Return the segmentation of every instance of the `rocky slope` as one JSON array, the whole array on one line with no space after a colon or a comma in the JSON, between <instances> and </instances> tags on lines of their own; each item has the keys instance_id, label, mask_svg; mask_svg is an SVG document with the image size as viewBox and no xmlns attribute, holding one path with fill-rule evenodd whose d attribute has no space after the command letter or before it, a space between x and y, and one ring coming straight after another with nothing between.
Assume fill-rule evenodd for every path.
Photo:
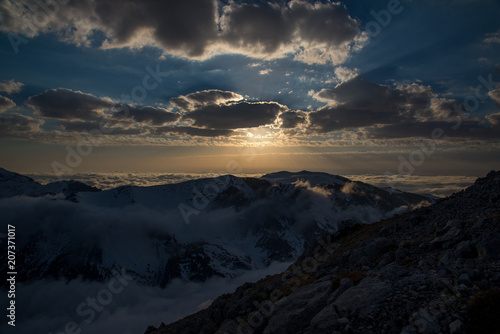
<instances>
[{"instance_id":1,"label":"rocky slope","mask_svg":"<svg viewBox=\"0 0 500 334\"><path fill-rule=\"evenodd\" d=\"M102 191L74 181L63 181L41 186L32 179L0 169L0 212L6 223L19 226L17 261L24 269L17 274L20 282L47 278L74 279L80 276L87 280L101 281L111 277L113 270L124 268L142 284L163 287L176 278L201 282L211 277L236 277L247 271L266 267L274 261L287 262L295 260L318 234L335 232L343 221L370 223L432 200L427 197L408 193L389 191L366 184L323 173L302 172L296 173L281 172L267 175L262 178L242 178L227 176L149 187L128 186ZM0 254L0 271L7 261L2 261L4 254Z\"/></svg>"},{"instance_id":2,"label":"rocky slope","mask_svg":"<svg viewBox=\"0 0 500 334\"><path fill-rule=\"evenodd\" d=\"M484 178L479 179L470 187L430 206L370 225L347 224L336 233L323 236L293 265L281 274L266 277L256 283L243 285L232 294L224 295L215 300L209 308L171 324L148 328L146 334L173 333L177 334L200 333L232 334L241 333L296 333L301 334L316 333L499 333L500 323L500 178L500 172L491 172Z\"/></svg>"}]
</instances>

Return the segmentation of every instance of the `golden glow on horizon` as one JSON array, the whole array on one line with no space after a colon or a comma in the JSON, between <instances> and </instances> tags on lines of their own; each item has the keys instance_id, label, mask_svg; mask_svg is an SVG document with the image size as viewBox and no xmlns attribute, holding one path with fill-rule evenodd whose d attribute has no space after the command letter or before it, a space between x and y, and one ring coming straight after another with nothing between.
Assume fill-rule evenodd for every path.
<instances>
[{"instance_id":1,"label":"golden glow on horizon","mask_svg":"<svg viewBox=\"0 0 500 334\"><path fill-rule=\"evenodd\" d=\"M259 138L254 136L246 139L247 144L236 147L199 146L195 147L148 147L142 146L124 147L94 147L92 154L82 159L82 164L72 170L76 172L107 172L112 171L178 173L206 173L213 172L227 174L235 170L241 173L266 173L284 170L294 171L307 170L328 172L334 174L382 174L386 171L397 172L399 162L398 156L406 152L406 148L388 150L368 151L362 147L347 147L335 148L275 146L275 142L283 141L283 138ZM0 150L5 159L0 167L20 173L53 173L52 162L66 163L67 152L64 146L57 145L35 144L27 142L16 142ZM418 174L434 174L451 175L449 168L459 162L461 166L460 175L482 175L488 172L493 164L500 165L500 157L497 150L479 152L468 150L464 152L460 150L443 150L439 156L435 156L419 167ZM475 157L472 159L463 160L464 155Z\"/></svg>"}]
</instances>

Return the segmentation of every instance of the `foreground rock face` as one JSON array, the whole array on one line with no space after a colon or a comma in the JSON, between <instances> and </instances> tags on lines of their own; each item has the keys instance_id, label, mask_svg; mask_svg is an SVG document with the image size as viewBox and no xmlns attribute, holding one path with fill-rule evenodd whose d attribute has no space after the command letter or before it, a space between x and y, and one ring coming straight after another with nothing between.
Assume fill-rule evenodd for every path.
<instances>
[{"instance_id":1,"label":"foreground rock face","mask_svg":"<svg viewBox=\"0 0 500 334\"><path fill-rule=\"evenodd\" d=\"M256 283L243 285L232 294L224 295L215 300L209 308L169 325L162 324L159 328L149 327L145 333L213 333L222 334L245 333L463 333L497 333L500 326L500 267L498 263L500 256L500 172L491 172L484 178L478 179L473 186L425 208L371 225L357 225L346 227L342 232L318 239L316 244L284 273L268 277Z\"/></svg>"}]
</instances>

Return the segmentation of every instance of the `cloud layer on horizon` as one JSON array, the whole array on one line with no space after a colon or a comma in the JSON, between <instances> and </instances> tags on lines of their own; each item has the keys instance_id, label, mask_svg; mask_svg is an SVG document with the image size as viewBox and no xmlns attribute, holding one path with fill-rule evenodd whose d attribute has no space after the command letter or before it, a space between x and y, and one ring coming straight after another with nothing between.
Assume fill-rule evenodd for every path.
<instances>
[{"instance_id":1,"label":"cloud layer on horizon","mask_svg":"<svg viewBox=\"0 0 500 334\"><path fill-rule=\"evenodd\" d=\"M178 183L186 181L209 177L217 177L223 175L223 173L205 173L201 174L191 173L121 173L115 172L113 173L82 173L68 174L63 177L66 179L79 181L98 188L104 190L130 185L135 186L151 186ZM455 175L451 176L442 175L438 176L406 175L401 177L397 185L398 189L403 191L421 194L429 194L440 197L448 196L455 192L465 188L473 183L477 177L471 176L459 176ZM353 181L359 181L371 184L380 187L387 187L387 175L372 175L341 175ZM35 174L25 174L40 183L45 184L58 181L58 177L50 173L39 173ZM260 178L263 174L250 174L243 173L236 175L239 177L249 177Z\"/></svg>"},{"instance_id":2,"label":"cloud layer on horizon","mask_svg":"<svg viewBox=\"0 0 500 334\"><path fill-rule=\"evenodd\" d=\"M39 128L45 121L38 119L20 114L14 113L7 116L0 116L0 138L17 138L21 139L26 138L26 134L33 133L40 133L43 131Z\"/></svg>"}]
</instances>

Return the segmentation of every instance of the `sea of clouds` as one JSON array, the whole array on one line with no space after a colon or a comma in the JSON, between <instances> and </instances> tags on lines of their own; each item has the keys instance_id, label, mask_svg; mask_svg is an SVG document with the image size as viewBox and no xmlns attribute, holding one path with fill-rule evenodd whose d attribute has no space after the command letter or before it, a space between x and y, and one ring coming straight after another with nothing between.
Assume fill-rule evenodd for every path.
<instances>
[{"instance_id":1,"label":"sea of clouds","mask_svg":"<svg viewBox=\"0 0 500 334\"><path fill-rule=\"evenodd\" d=\"M274 263L267 268L249 272L235 279L219 278L213 278L203 282L188 282L174 279L165 289L140 285L133 281L128 282L121 292L112 295L111 301L107 305L97 304L103 308L100 312L95 312L95 318L88 322L89 316L79 314L77 310L79 305L87 302L87 297L96 299L102 289L108 289L109 282L93 282L78 280L67 282L63 280L45 280L28 283L22 283L17 285L16 301L17 311L15 328L8 325L3 320L0 326L0 333L30 333L57 334L66 333L65 327L69 323L76 323L80 334L143 334L149 325L158 327L162 322L169 323L208 307L212 301L222 294L232 292L239 286L246 282L252 282L271 274L283 272L291 263ZM82 310L87 313L91 306L85 306ZM4 289L0 289L2 296L8 292Z\"/></svg>"},{"instance_id":2,"label":"sea of clouds","mask_svg":"<svg viewBox=\"0 0 500 334\"><path fill-rule=\"evenodd\" d=\"M117 172L107 172L105 173L78 173L65 175L65 179L73 179L104 190L126 185L143 186L147 186L177 183L185 181L203 178L220 176L222 174L210 173L173 173ZM411 175L398 178L398 182L395 186L399 190L420 194L427 194L439 197L444 197L467 187L473 183L477 177L472 176L450 175L430 176ZM367 174L361 174L359 175L341 175L355 181L359 181L383 188L388 186L388 180L385 175ZM26 174L42 184L58 181L58 178L52 174L38 173ZM238 177L260 177L264 174L239 174Z\"/></svg>"}]
</instances>

